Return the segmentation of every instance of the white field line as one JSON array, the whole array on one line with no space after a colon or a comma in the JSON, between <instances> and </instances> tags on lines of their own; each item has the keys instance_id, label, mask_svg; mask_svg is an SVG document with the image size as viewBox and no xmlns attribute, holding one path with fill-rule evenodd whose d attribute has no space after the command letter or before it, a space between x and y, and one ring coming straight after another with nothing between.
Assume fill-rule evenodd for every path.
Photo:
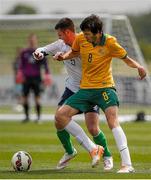
<instances>
[{"instance_id":1,"label":"white field line","mask_svg":"<svg viewBox=\"0 0 151 180\"><path fill-rule=\"evenodd\" d=\"M21 121L25 118L24 114L0 114L0 121ZM119 115L119 120L120 122L124 122L135 121L136 117L137 116L132 114L130 115ZM53 121L54 119L54 114L42 114L41 119L41 121ZM78 115L76 115L72 118L75 120L82 121L84 120L84 115L82 114ZM30 120L32 121L36 120L36 114L31 114L30 116ZM151 121L151 115L146 115L145 117L146 121ZM102 121L106 121L105 118L105 116L101 115L100 116L100 120Z\"/></svg>"}]
</instances>

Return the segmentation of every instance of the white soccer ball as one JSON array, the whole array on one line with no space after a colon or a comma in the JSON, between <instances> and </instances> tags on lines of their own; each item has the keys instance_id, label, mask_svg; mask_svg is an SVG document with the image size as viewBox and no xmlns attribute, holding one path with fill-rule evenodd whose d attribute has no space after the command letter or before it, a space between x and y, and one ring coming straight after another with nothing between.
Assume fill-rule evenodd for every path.
<instances>
[{"instance_id":1,"label":"white soccer ball","mask_svg":"<svg viewBox=\"0 0 151 180\"><path fill-rule=\"evenodd\" d=\"M24 151L19 151L15 153L12 158L11 163L15 171L28 171L30 168L32 163L32 159L29 153L28 153Z\"/></svg>"}]
</instances>

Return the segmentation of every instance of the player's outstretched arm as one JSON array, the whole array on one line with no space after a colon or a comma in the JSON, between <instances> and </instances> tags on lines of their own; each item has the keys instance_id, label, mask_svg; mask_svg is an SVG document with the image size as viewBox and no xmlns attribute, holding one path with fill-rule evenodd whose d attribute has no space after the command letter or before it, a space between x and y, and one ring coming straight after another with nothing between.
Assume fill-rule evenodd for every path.
<instances>
[{"instance_id":1,"label":"player's outstretched arm","mask_svg":"<svg viewBox=\"0 0 151 180\"><path fill-rule=\"evenodd\" d=\"M75 57L78 57L79 56L79 52L76 52L72 50L68 51L68 52L64 54L59 52L54 55L53 58L55 60L61 61L71 59Z\"/></svg>"},{"instance_id":2,"label":"player's outstretched arm","mask_svg":"<svg viewBox=\"0 0 151 180\"><path fill-rule=\"evenodd\" d=\"M140 76L140 80L144 79L145 78L147 73L146 72L145 68L138 63L133 59L128 56L122 60L128 65L128 66L133 68L137 68L139 76Z\"/></svg>"}]
</instances>

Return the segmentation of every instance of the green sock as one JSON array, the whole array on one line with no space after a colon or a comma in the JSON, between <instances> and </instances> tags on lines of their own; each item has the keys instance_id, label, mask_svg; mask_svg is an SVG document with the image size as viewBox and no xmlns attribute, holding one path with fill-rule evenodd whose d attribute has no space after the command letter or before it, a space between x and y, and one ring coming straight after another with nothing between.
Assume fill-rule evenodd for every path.
<instances>
[{"instance_id":1,"label":"green sock","mask_svg":"<svg viewBox=\"0 0 151 180\"><path fill-rule=\"evenodd\" d=\"M65 130L60 130L62 131L57 131L57 135L61 142L65 150L68 154L72 154L73 152L73 146L70 139L70 134Z\"/></svg>"},{"instance_id":2,"label":"green sock","mask_svg":"<svg viewBox=\"0 0 151 180\"><path fill-rule=\"evenodd\" d=\"M111 156L111 152L109 150L107 146L107 141L105 136L103 132L101 130L98 135L93 137L93 139L95 143L104 147L104 152L103 156Z\"/></svg>"}]
</instances>

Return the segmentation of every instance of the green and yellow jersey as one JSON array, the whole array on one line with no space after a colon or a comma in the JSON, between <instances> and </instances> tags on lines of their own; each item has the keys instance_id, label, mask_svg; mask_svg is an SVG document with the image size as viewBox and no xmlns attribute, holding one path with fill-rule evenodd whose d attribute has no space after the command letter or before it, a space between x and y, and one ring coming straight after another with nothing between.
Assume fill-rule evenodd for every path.
<instances>
[{"instance_id":1,"label":"green and yellow jersey","mask_svg":"<svg viewBox=\"0 0 151 180\"><path fill-rule=\"evenodd\" d=\"M112 74L111 62L113 57L119 58L121 59L125 57L126 57L127 53L125 49L118 44L115 37L105 34L102 35L100 44L96 46L93 46L93 44L88 42L85 37L83 33L79 33L76 37L72 47L73 51L77 51L80 52L82 63L82 77L80 87L82 89L88 89L101 88L112 87L114 86L114 82Z\"/></svg>"}]
</instances>

